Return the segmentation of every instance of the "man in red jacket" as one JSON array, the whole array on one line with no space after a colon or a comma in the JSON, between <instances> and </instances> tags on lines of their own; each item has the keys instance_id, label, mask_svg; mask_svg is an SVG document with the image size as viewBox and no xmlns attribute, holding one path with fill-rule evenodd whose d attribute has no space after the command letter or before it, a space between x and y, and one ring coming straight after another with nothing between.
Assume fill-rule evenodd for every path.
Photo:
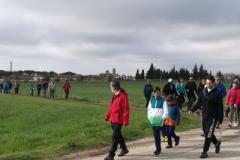
<instances>
[{"instance_id":1,"label":"man in red jacket","mask_svg":"<svg viewBox=\"0 0 240 160\"><path fill-rule=\"evenodd\" d=\"M71 87L69 82L67 81L69 80L65 80L65 82L63 86L63 89L65 93L65 97L67 100L69 96L69 92Z\"/></svg>"},{"instance_id":2,"label":"man in red jacket","mask_svg":"<svg viewBox=\"0 0 240 160\"><path fill-rule=\"evenodd\" d=\"M129 110L128 95L120 86L120 82L118 81L112 81L110 86L112 91L113 95L108 112L105 115L105 121L109 121L110 119L112 129L113 131L112 139L112 143L108 156L103 160L114 160L115 154L118 144L120 144L121 152L118 156L123 156L129 152L127 148L123 137L121 131L122 125L125 126L127 126L129 122Z\"/></svg>"}]
</instances>

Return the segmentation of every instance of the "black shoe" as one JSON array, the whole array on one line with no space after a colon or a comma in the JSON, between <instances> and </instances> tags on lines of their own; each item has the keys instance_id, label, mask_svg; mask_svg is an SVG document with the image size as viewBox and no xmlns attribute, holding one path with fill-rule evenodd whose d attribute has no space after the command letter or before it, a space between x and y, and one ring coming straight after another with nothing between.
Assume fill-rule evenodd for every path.
<instances>
[{"instance_id":1,"label":"black shoe","mask_svg":"<svg viewBox=\"0 0 240 160\"><path fill-rule=\"evenodd\" d=\"M178 137L175 141L175 146L178 146L180 141L180 137Z\"/></svg>"},{"instance_id":2,"label":"black shoe","mask_svg":"<svg viewBox=\"0 0 240 160\"><path fill-rule=\"evenodd\" d=\"M114 160L114 157L112 157L108 155L108 156L103 159L105 160Z\"/></svg>"},{"instance_id":3,"label":"black shoe","mask_svg":"<svg viewBox=\"0 0 240 160\"><path fill-rule=\"evenodd\" d=\"M216 153L220 153L221 140L220 142L219 140L215 146L215 151Z\"/></svg>"},{"instance_id":4,"label":"black shoe","mask_svg":"<svg viewBox=\"0 0 240 160\"><path fill-rule=\"evenodd\" d=\"M129 154L129 150L128 149L124 149L120 152L121 153L117 155L120 157L121 157L127 154L128 152Z\"/></svg>"},{"instance_id":5,"label":"black shoe","mask_svg":"<svg viewBox=\"0 0 240 160\"><path fill-rule=\"evenodd\" d=\"M203 134L202 132L201 137L205 137L204 132Z\"/></svg>"},{"instance_id":6,"label":"black shoe","mask_svg":"<svg viewBox=\"0 0 240 160\"><path fill-rule=\"evenodd\" d=\"M204 159L208 157L208 156L207 152L202 152L202 154L200 156L201 159Z\"/></svg>"},{"instance_id":7,"label":"black shoe","mask_svg":"<svg viewBox=\"0 0 240 160\"><path fill-rule=\"evenodd\" d=\"M109 153L108 156L105 157L104 160L114 160L115 154L116 153L112 154Z\"/></svg>"},{"instance_id":8,"label":"black shoe","mask_svg":"<svg viewBox=\"0 0 240 160\"><path fill-rule=\"evenodd\" d=\"M161 152L162 151L157 151L157 150L152 153L156 156L158 156Z\"/></svg>"},{"instance_id":9,"label":"black shoe","mask_svg":"<svg viewBox=\"0 0 240 160\"><path fill-rule=\"evenodd\" d=\"M167 147L166 145L166 149L168 149L172 148L172 145L168 145Z\"/></svg>"}]
</instances>

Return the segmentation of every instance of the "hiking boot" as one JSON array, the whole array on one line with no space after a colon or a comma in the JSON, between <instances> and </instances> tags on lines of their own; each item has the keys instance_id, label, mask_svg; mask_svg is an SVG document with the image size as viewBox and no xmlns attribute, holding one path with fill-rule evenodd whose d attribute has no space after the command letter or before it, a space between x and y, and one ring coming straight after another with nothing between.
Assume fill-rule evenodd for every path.
<instances>
[{"instance_id":1,"label":"hiking boot","mask_svg":"<svg viewBox=\"0 0 240 160\"><path fill-rule=\"evenodd\" d=\"M114 158L115 154L110 154L109 152L108 156L105 157L104 160L114 160Z\"/></svg>"},{"instance_id":2,"label":"hiking boot","mask_svg":"<svg viewBox=\"0 0 240 160\"><path fill-rule=\"evenodd\" d=\"M219 140L215 146L215 151L216 153L220 153L221 140L220 142Z\"/></svg>"},{"instance_id":3,"label":"hiking boot","mask_svg":"<svg viewBox=\"0 0 240 160\"><path fill-rule=\"evenodd\" d=\"M120 157L121 157L127 154L128 152L129 154L129 150L127 149L122 149L122 151L120 152L121 153L117 155Z\"/></svg>"},{"instance_id":4,"label":"hiking boot","mask_svg":"<svg viewBox=\"0 0 240 160\"><path fill-rule=\"evenodd\" d=\"M168 149L172 148L172 145L168 145L167 147L166 145L166 149Z\"/></svg>"},{"instance_id":5,"label":"hiking boot","mask_svg":"<svg viewBox=\"0 0 240 160\"><path fill-rule=\"evenodd\" d=\"M180 141L180 137L178 137L175 141L175 146L178 146Z\"/></svg>"},{"instance_id":6,"label":"hiking boot","mask_svg":"<svg viewBox=\"0 0 240 160\"><path fill-rule=\"evenodd\" d=\"M105 157L104 160L114 160L114 157L108 155L108 156Z\"/></svg>"},{"instance_id":7,"label":"hiking boot","mask_svg":"<svg viewBox=\"0 0 240 160\"><path fill-rule=\"evenodd\" d=\"M156 156L158 156L161 152L162 151L157 151L157 150L152 153Z\"/></svg>"},{"instance_id":8,"label":"hiking boot","mask_svg":"<svg viewBox=\"0 0 240 160\"><path fill-rule=\"evenodd\" d=\"M208 157L208 156L207 152L202 152L202 154L200 156L201 159L204 159Z\"/></svg>"}]
</instances>

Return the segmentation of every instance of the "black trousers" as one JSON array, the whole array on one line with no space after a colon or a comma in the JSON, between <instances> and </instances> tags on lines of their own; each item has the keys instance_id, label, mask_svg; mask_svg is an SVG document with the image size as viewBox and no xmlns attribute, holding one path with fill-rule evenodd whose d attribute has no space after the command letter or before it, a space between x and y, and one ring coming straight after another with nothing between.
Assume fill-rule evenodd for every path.
<instances>
[{"instance_id":1,"label":"black trousers","mask_svg":"<svg viewBox=\"0 0 240 160\"><path fill-rule=\"evenodd\" d=\"M182 106L185 101L184 94L182 93L181 92L178 98L178 101L177 102L180 109L182 109Z\"/></svg>"},{"instance_id":2,"label":"black trousers","mask_svg":"<svg viewBox=\"0 0 240 160\"><path fill-rule=\"evenodd\" d=\"M65 98L68 99L69 95L69 91L65 91Z\"/></svg>"},{"instance_id":3,"label":"black trousers","mask_svg":"<svg viewBox=\"0 0 240 160\"><path fill-rule=\"evenodd\" d=\"M114 157L116 151L118 146L118 144L120 144L120 148L122 149L126 149L127 148L125 142L125 141L122 135L121 130L122 126L121 124L111 123L111 125L113 132L112 139L112 143L109 153L109 155Z\"/></svg>"},{"instance_id":4,"label":"black trousers","mask_svg":"<svg viewBox=\"0 0 240 160\"><path fill-rule=\"evenodd\" d=\"M38 93L37 91L38 96L40 96L41 89L38 89Z\"/></svg>"},{"instance_id":5,"label":"black trousers","mask_svg":"<svg viewBox=\"0 0 240 160\"><path fill-rule=\"evenodd\" d=\"M203 129L205 138L203 149L204 152L208 152L209 150L209 149L211 142L215 145L216 145L218 141L215 135L214 134L215 129L217 125L219 122L219 120L217 120L213 118L214 119L209 119L207 120L203 118L202 125L203 125Z\"/></svg>"},{"instance_id":6,"label":"black trousers","mask_svg":"<svg viewBox=\"0 0 240 160\"><path fill-rule=\"evenodd\" d=\"M187 94L188 100L188 108L187 109L188 111L191 110L191 109L193 105L196 100L196 96L194 95L189 94L188 96Z\"/></svg>"},{"instance_id":7,"label":"black trousers","mask_svg":"<svg viewBox=\"0 0 240 160\"><path fill-rule=\"evenodd\" d=\"M148 106L149 102L151 98L151 96L149 96L145 95L146 103L146 109Z\"/></svg>"},{"instance_id":8,"label":"black trousers","mask_svg":"<svg viewBox=\"0 0 240 160\"><path fill-rule=\"evenodd\" d=\"M153 133L155 142L156 151L161 152L161 138L160 140L161 134L161 126L152 126Z\"/></svg>"}]
</instances>

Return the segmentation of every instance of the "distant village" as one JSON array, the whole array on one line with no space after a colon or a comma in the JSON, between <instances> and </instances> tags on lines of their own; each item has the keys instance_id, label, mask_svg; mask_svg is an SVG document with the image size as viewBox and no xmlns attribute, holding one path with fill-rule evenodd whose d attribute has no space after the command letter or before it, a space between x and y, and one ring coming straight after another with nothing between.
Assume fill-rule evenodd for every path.
<instances>
[{"instance_id":1,"label":"distant village","mask_svg":"<svg viewBox=\"0 0 240 160\"><path fill-rule=\"evenodd\" d=\"M128 81L137 80L143 80L149 77L148 74L150 73L151 67L150 68L146 75L143 72L143 77L139 79L138 72L138 70L136 76L128 75L122 75L118 74L116 69L114 68L113 67L112 71L107 70L103 73L102 73L95 75L84 75L71 72L57 73L53 71L48 72L46 71L35 71L31 70L17 71L13 71L12 62L10 62L10 70L8 71L0 70L0 80L9 80L26 81L24 82L31 81L48 81L52 79L56 81L63 81L67 80L72 81L92 82L101 81L105 81L107 82L112 80L113 79L124 80ZM232 73L226 73L221 75L223 79L231 79L235 76L239 76ZM149 79L155 79L157 78L153 77ZM170 77L174 78L174 75ZM169 73L171 76L171 71Z\"/></svg>"},{"instance_id":2,"label":"distant village","mask_svg":"<svg viewBox=\"0 0 240 160\"><path fill-rule=\"evenodd\" d=\"M88 82L95 81L111 81L112 79L127 80L134 80L134 77L130 75L120 75L117 73L115 68L113 68L111 73L109 70L105 71L105 73L101 73L97 75L84 75L71 72L57 73L53 71L49 72L43 71L35 71L31 70L17 71L12 71L12 69L9 71L0 70L0 79L10 80L25 81L45 81L43 80L50 81L48 80L53 79L56 81L65 81L66 79L70 81L84 81Z\"/></svg>"}]
</instances>

